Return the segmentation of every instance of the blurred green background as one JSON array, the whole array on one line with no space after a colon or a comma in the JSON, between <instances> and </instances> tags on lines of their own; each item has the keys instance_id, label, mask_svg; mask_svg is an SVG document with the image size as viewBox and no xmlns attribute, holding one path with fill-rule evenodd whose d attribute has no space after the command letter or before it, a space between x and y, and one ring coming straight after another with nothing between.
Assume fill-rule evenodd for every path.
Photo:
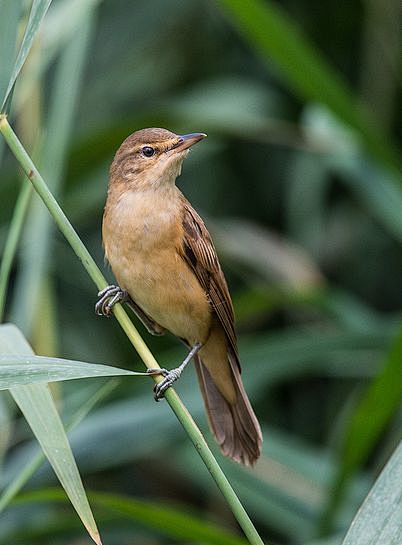
<instances>
[{"instance_id":1,"label":"blurred green background","mask_svg":"<svg viewBox=\"0 0 402 545\"><path fill-rule=\"evenodd\" d=\"M205 219L215 241L235 304L244 381L264 430L264 455L253 471L245 469L217 456L264 539L277 544L338 544L374 480L401 437L400 399L394 385L401 381L402 255L402 180L398 150L401 138L401 4L396 0L358 2L187 0L91 0L54 0L14 90L10 119L65 211L99 265L103 265L101 222L110 162L121 141L138 128L160 126L178 133L201 131L209 135L187 158L178 185ZM154 404L150 380L120 380L69 436L87 489L123 495L180 510L239 533L234 519L166 403ZM6 300L5 319L18 325L39 353L142 370L142 364L116 322L94 316L95 289L64 239L57 232L41 202L34 195L30 202ZM10 507L0 515L0 543L86 543L78 518L68 504L34 501ZM1 485L6 485L18 474L38 447L7 394L0 396ZM93 510L106 544L175 544L188 542L145 519L125 516L94 501ZM23 178L1 141L0 248L4 246ZM66 422L102 384L102 379L67 382L53 389ZM205 417L194 369L189 368L176 388L215 450ZM170 336L155 339L138 326L162 366L174 367L185 355L178 341ZM6 26L18 37L28 13L29 3L17 1ZM29 481L26 490L47 488L57 483L47 464Z\"/></svg>"}]
</instances>

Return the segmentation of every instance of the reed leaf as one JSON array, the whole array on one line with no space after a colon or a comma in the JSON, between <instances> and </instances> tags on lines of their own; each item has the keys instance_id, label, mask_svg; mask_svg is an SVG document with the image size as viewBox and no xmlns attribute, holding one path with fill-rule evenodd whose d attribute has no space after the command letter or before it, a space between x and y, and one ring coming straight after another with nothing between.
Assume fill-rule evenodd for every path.
<instances>
[{"instance_id":1,"label":"reed leaf","mask_svg":"<svg viewBox=\"0 0 402 545\"><path fill-rule=\"evenodd\" d=\"M50 391L46 384L32 384L23 386L16 386L11 388L10 392L26 419L73 505L92 539L99 545L101 541L85 492L69 443ZM0 353L20 355L31 357L33 353L31 348L21 333L15 326L7 324L0 326Z\"/></svg>"},{"instance_id":2,"label":"reed leaf","mask_svg":"<svg viewBox=\"0 0 402 545\"><path fill-rule=\"evenodd\" d=\"M52 0L33 0L32 6L22 42L12 71L4 97L1 104L0 112L2 112L5 104L9 96L19 74L32 46L34 39L42 21L50 5ZM11 39L7 37L8 43L12 43Z\"/></svg>"}]
</instances>

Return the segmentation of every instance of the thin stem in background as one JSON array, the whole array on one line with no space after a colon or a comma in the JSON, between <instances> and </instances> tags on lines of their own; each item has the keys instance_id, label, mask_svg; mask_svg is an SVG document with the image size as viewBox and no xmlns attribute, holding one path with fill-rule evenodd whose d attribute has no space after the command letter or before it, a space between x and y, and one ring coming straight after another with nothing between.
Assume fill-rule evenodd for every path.
<instances>
[{"instance_id":1,"label":"thin stem in background","mask_svg":"<svg viewBox=\"0 0 402 545\"><path fill-rule=\"evenodd\" d=\"M100 270L50 191L34 164L9 124L5 115L0 115L0 130L11 150L38 194L44 202L56 223L98 288L102 289L108 284ZM169 387L165 396L168 403L183 427L226 500L234 515L251 545L264 545L262 540L233 489L209 448L204 438L187 409L173 389ZM114 315L143 361L147 368L160 368L153 355L132 323L127 314L121 305L116 305L114 309ZM152 376L156 383L160 382L163 378L159 376Z\"/></svg>"},{"instance_id":2,"label":"thin stem in background","mask_svg":"<svg viewBox=\"0 0 402 545\"><path fill-rule=\"evenodd\" d=\"M15 206L13 215L5 245L0 267L0 322L2 322L4 317L4 311L10 274L12 266L17 250L30 200L32 193L32 186L24 181L23 181L18 198Z\"/></svg>"}]
</instances>

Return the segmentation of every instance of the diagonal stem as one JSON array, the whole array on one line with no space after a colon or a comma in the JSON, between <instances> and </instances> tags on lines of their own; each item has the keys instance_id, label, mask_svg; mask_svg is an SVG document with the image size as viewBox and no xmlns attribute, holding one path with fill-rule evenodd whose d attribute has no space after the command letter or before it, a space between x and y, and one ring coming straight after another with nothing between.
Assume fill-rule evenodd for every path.
<instances>
[{"instance_id":1,"label":"diagonal stem","mask_svg":"<svg viewBox=\"0 0 402 545\"><path fill-rule=\"evenodd\" d=\"M38 194L48 209L54 220L99 290L107 287L107 282L93 259L52 194L13 130L9 124L5 115L0 113L0 130L11 150ZM212 453L198 427L174 390L169 387L165 396L168 403L188 435L207 468L223 495L251 545L264 545L262 540L237 496ZM114 315L146 366L151 369L160 368L153 355L131 321L121 305L117 304L114 309ZM164 378L160 376L156 374L153 378L157 384Z\"/></svg>"}]
</instances>

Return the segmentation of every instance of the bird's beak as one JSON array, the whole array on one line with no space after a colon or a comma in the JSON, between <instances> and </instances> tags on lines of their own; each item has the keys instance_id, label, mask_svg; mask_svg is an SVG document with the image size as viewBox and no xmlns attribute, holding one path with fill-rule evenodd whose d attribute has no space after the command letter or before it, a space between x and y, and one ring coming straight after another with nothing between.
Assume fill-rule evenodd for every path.
<instances>
[{"instance_id":1,"label":"bird's beak","mask_svg":"<svg viewBox=\"0 0 402 545\"><path fill-rule=\"evenodd\" d=\"M189 148L194 144L198 142L207 136L206 134L202 133L189 133L191 134L181 135L179 137L179 141L173 146L172 146L171 150L179 151L183 151Z\"/></svg>"}]
</instances>

